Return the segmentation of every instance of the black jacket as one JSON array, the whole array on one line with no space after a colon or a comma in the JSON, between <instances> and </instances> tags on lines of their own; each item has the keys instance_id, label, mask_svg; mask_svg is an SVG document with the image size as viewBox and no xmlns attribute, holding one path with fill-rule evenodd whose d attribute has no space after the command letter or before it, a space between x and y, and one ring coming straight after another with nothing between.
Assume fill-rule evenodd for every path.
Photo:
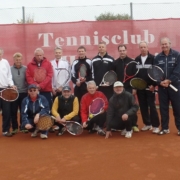
<instances>
[{"instance_id":1,"label":"black jacket","mask_svg":"<svg viewBox=\"0 0 180 180\"><path fill-rule=\"evenodd\" d=\"M135 76L142 79L146 81L147 82L147 86L154 85L155 87L156 83L152 80L150 79L148 75L147 70L152 64L153 66L154 60L154 55L153 55L149 53L148 54L147 58L144 64L144 66L142 65L141 56L142 55L137 56L135 59L135 61L139 63L140 67L138 74Z\"/></svg>"},{"instance_id":2,"label":"black jacket","mask_svg":"<svg viewBox=\"0 0 180 180\"><path fill-rule=\"evenodd\" d=\"M125 90L120 94L115 94L110 98L107 113L107 130L110 130L110 125L109 127L110 121L112 121L114 117L119 117L121 120L122 115L125 114L129 114L127 115L131 116L137 113L138 109L138 105L137 105L133 95L128 92L126 92Z\"/></svg>"},{"instance_id":3,"label":"black jacket","mask_svg":"<svg viewBox=\"0 0 180 180\"><path fill-rule=\"evenodd\" d=\"M112 70L113 66L113 64L114 58L109 55L107 53L103 56L105 57L98 56L100 55L95 56L92 60L92 78L96 83L96 84L98 87L101 82L105 73L109 71L110 70Z\"/></svg>"},{"instance_id":4,"label":"black jacket","mask_svg":"<svg viewBox=\"0 0 180 180\"><path fill-rule=\"evenodd\" d=\"M123 82L124 79L124 69L127 64L132 61L134 60L132 59L127 56L123 59L119 58L118 59L114 61L113 66L113 70L116 72L117 76L117 80ZM122 84L124 84L124 88L129 92L129 88L131 91L132 89L130 85L130 80L132 79L127 80L125 83Z\"/></svg>"}]
</instances>

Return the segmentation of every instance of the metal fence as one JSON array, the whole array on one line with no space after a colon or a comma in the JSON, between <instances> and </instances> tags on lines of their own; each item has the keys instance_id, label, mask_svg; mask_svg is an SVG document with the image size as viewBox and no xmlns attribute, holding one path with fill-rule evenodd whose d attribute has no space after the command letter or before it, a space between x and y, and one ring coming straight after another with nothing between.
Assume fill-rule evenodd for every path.
<instances>
[{"instance_id":1,"label":"metal fence","mask_svg":"<svg viewBox=\"0 0 180 180\"><path fill-rule=\"evenodd\" d=\"M94 18L98 16L102 13L109 12L116 14L129 14L134 20L151 19L174 18L179 18L180 16L179 9L180 3L132 3L128 4L119 4L105 5L83 6L75 6L53 7L28 7L12 8L0 9L0 24L7 24L18 23L17 20L21 21L21 20L25 22L25 19L29 18L33 18L34 22L35 23L58 22L68 22L85 20L86 21L92 21L97 20Z\"/></svg>"}]
</instances>

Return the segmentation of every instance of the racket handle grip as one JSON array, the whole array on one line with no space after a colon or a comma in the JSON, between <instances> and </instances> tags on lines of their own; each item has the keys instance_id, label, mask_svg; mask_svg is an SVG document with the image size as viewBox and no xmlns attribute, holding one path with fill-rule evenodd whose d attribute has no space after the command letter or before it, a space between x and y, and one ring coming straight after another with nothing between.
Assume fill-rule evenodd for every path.
<instances>
[{"instance_id":1,"label":"racket handle grip","mask_svg":"<svg viewBox=\"0 0 180 180\"><path fill-rule=\"evenodd\" d=\"M173 89L173 90L177 92L179 90L171 84L168 86Z\"/></svg>"}]
</instances>

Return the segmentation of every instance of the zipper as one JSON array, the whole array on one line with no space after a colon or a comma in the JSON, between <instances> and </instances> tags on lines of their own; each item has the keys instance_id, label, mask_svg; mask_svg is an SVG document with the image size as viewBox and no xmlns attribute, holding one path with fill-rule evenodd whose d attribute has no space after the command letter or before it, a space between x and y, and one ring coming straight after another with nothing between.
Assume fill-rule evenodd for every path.
<instances>
[{"instance_id":1,"label":"zipper","mask_svg":"<svg viewBox=\"0 0 180 180\"><path fill-rule=\"evenodd\" d=\"M166 58L166 70L165 75L165 79L167 79L167 56Z\"/></svg>"}]
</instances>

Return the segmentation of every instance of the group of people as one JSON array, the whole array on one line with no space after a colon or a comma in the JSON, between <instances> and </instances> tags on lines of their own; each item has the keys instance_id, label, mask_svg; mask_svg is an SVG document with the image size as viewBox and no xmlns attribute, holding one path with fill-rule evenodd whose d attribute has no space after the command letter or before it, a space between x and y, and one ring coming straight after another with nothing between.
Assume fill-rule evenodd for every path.
<instances>
[{"instance_id":1,"label":"group of people","mask_svg":"<svg viewBox=\"0 0 180 180\"><path fill-rule=\"evenodd\" d=\"M171 103L175 120L175 124L180 136L180 109L178 104L180 101L180 54L171 48L171 41L166 37L160 40L162 52L155 57L148 52L148 43L142 40L139 44L140 54L134 59L127 56L127 46L123 44L118 45L119 59L115 59L107 53L107 47L105 42L99 42L98 49L98 54L92 60L86 57L86 49L83 45L77 48L78 57L71 65L68 61L62 58L63 51L61 47L55 47L54 52L55 56L54 60L49 61L44 57L44 53L41 48L37 48L34 53L34 57L27 67L23 65L22 61L23 57L21 53L15 53L13 57L14 61L14 65L10 67L8 61L2 58L4 49L0 49L0 90L10 87L18 90L19 96L17 100L13 102L8 102L0 98L0 106L2 110L2 127L3 135L7 137L11 137L19 131L26 133L30 131L32 137L36 137L39 130L35 128L41 115L53 115L56 119L55 126L49 130L51 132L58 131L57 135L62 135L66 130L62 124L69 120L81 123L84 129L91 133L97 132L98 134L109 138L113 130L121 130L121 135L131 139L133 131L139 133L137 112L139 107L144 125L141 129L141 131L153 130L151 132L160 135L169 133L169 101ZM130 84L130 79L124 82L124 70L127 64L132 61L137 61L139 70L136 76L147 82L147 89L140 90L132 88ZM154 64L162 68L166 78L159 82L155 82L148 77L147 69ZM92 118L89 118L89 107L95 98L102 98L105 104L101 112ZM112 69L117 75L117 81L112 85L99 86L103 78L104 74ZM65 84L61 87L57 82L57 75L62 68L67 70L71 75ZM154 91L156 86L158 86L159 101L160 105L161 125L161 129L159 128L160 124L160 120L156 109L155 100L155 95ZM82 78L79 77L79 70L83 63L86 68L86 75ZM41 131L39 136L43 139L48 138L48 131ZM171 84L179 90L175 91L168 86ZM18 125L18 108L20 111L20 120ZM43 73L36 74L34 73L39 70ZM71 80L73 84L73 90L70 85ZM135 95L137 95L138 103L136 101Z\"/></svg>"}]
</instances>

